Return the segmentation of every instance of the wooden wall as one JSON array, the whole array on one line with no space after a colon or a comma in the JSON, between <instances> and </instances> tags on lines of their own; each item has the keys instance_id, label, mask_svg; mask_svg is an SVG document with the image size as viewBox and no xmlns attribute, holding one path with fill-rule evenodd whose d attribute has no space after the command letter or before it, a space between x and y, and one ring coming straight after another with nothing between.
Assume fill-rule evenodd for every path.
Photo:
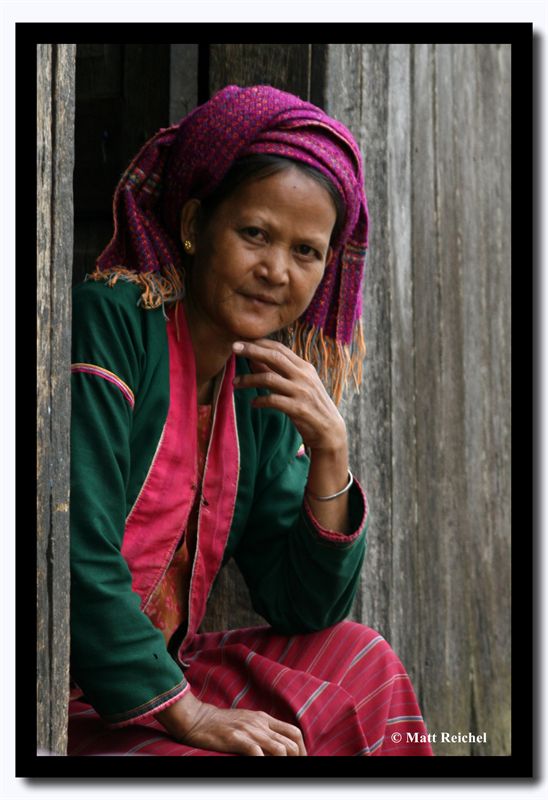
<instances>
[{"instance_id":1,"label":"wooden wall","mask_svg":"<svg viewBox=\"0 0 548 800\"><path fill-rule=\"evenodd\" d=\"M430 732L487 732L487 744L436 744L437 755L509 754L510 750L510 233L510 47L503 45L331 45L319 53L319 45L212 45L210 90L229 83L268 82L319 102L352 130L362 148L371 220L371 235L364 300L367 358L363 391L342 406L351 439L351 464L366 486L371 508L368 553L352 617L379 630L393 646L412 677ZM215 590L206 629L257 623L234 565L229 563Z\"/></svg>"},{"instance_id":2,"label":"wooden wall","mask_svg":"<svg viewBox=\"0 0 548 800\"><path fill-rule=\"evenodd\" d=\"M49 753L65 754L69 674L69 483L70 339L73 226L72 167L74 159L74 75L75 45L44 44L38 45L37 60L37 310L37 612L37 747Z\"/></svg>"},{"instance_id":3,"label":"wooden wall","mask_svg":"<svg viewBox=\"0 0 548 800\"><path fill-rule=\"evenodd\" d=\"M438 745L437 754L506 754L510 752L510 156L510 47L502 45L336 45L329 48L327 110L345 121L357 136L364 153L372 230L364 304L368 355L363 395L345 406L352 437L352 460L368 489L372 511L369 552L355 609L356 617L380 630L396 649L414 680L431 731L487 731L486 745Z\"/></svg>"}]
</instances>

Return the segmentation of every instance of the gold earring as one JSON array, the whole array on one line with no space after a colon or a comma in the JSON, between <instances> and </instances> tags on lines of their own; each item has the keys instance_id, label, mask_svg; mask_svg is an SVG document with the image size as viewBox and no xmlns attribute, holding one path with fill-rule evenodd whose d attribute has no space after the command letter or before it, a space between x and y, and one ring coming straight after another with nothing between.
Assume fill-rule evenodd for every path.
<instances>
[{"instance_id":1,"label":"gold earring","mask_svg":"<svg viewBox=\"0 0 548 800\"><path fill-rule=\"evenodd\" d=\"M192 249L192 242L189 240L184 240L183 243L183 245L185 252L190 253L190 252Z\"/></svg>"}]
</instances>

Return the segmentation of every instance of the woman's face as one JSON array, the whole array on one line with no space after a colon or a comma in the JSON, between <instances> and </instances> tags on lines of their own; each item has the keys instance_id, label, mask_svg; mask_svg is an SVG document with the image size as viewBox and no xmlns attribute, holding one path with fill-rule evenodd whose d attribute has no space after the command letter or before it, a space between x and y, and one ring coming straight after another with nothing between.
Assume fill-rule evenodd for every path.
<instances>
[{"instance_id":1,"label":"woman's face","mask_svg":"<svg viewBox=\"0 0 548 800\"><path fill-rule=\"evenodd\" d=\"M227 343L240 339L251 340L266 336L294 322L308 306L320 282L331 253L329 242L336 218L334 202L325 188L297 168L289 167L283 171L245 183L219 205L212 218L203 229L199 230L197 216L199 201L191 200L184 206L181 219L181 236L193 243L193 261L190 272L190 292L193 309Z\"/></svg>"}]
</instances>

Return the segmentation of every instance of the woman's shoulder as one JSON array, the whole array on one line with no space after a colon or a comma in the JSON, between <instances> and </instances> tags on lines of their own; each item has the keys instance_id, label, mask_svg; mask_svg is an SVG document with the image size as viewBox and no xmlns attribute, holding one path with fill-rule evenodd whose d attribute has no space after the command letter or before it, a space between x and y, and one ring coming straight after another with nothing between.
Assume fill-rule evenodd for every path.
<instances>
[{"instance_id":1,"label":"woman's shoulder","mask_svg":"<svg viewBox=\"0 0 548 800\"><path fill-rule=\"evenodd\" d=\"M73 330L83 325L87 326L92 325L98 326L105 332L112 328L122 327L147 336L154 335L154 331L160 335L165 328L165 319L161 306L154 309L144 309L139 300L143 290L140 286L121 278L112 283L104 280L87 280L73 287Z\"/></svg>"},{"instance_id":2,"label":"woman's shoulder","mask_svg":"<svg viewBox=\"0 0 548 800\"><path fill-rule=\"evenodd\" d=\"M117 351L124 354L123 358L129 358L130 354L135 355L135 364L142 363L145 357L147 362L154 363L164 358L167 343L166 322L161 308L149 310L142 307L139 302L142 291L141 287L119 279L112 286L101 280L89 280L74 286L73 293L72 324L73 350L79 360L84 360L93 353L111 353Z\"/></svg>"},{"instance_id":3,"label":"woman's shoulder","mask_svg":"<svg viewBox=\"0 0 548 800\"><path fill-rule=\"evenodd\" d=\"M127 281L119 280L112 284L102 280L86 280L73 286L73 303L79 306L117 306L126 307L132 311L136 309L141 290L138 286Z\"/></svg>"}]
</instances>

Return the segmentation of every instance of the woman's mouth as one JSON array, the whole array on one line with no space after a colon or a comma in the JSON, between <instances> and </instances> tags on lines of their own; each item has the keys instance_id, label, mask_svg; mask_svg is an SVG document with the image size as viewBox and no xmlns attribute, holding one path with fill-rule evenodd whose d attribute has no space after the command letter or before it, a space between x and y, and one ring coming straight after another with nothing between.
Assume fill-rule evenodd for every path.
<instances>
[{"instance_id":1,"label":"woman's mouth","mask_svg":"<svg viewBox=\"0 0 548 800\"><path fill-rule=\"evenodd\" d=\"M250 294L242 293L242 296L252 303L260 305L278 305L281 303L274 298L268 295L260 293L261 294Z\"/></svg>"}]
</instances>

